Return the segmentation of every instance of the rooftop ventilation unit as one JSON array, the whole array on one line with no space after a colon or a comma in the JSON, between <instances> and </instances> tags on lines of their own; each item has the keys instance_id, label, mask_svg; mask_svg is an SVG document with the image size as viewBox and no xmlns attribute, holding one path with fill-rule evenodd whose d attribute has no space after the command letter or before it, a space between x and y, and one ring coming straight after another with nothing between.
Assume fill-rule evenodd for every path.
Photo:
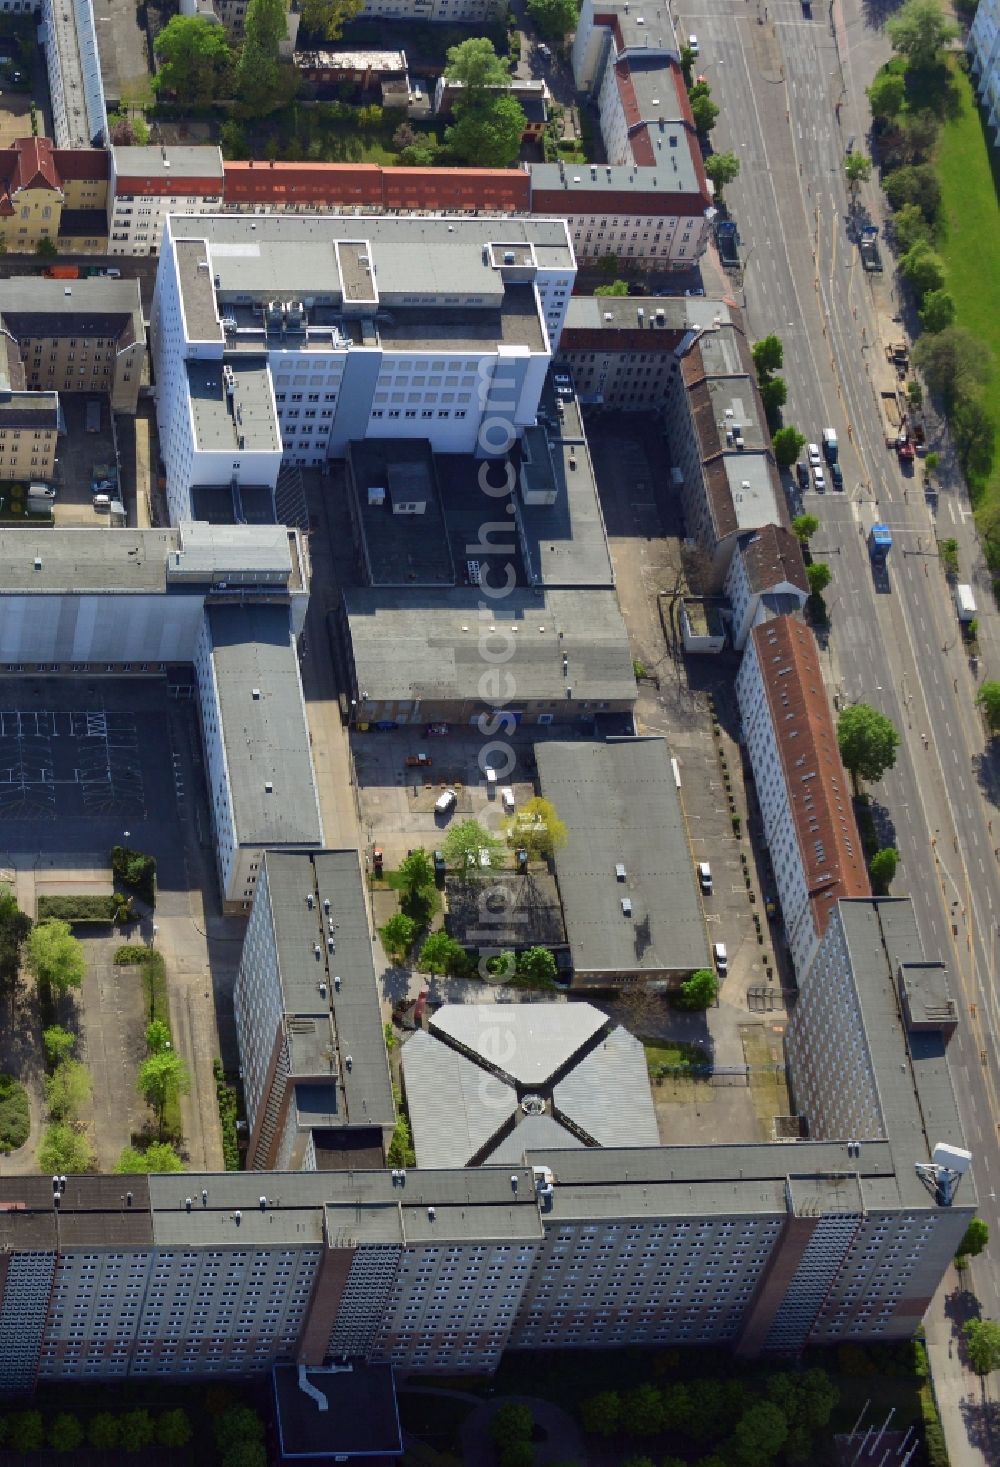
<instances>
[{"instance_id":1,"label":"rooftop ventilation unit","mask_svg":"<svg viewBox=\"0 0 1000 1467\"><path fill-rule=\"evenodd\" d=\"M503 263L506 265L511 265L515 264L516 258L514 251L505 251L503 255Z\"/></svg>"},{"instance_id":2,"label":"rooftop ventilation unit","mask_svg":"<svg viewBox=\"0 0 1000 1467\"><path fill-rule=\"evenodd\" d=\"M628 898L621 898L621 904L622 912L624 917L629 918L632 916L632 901Z\"/></svg>"},{"instance_id":3,"label":"rooftop ventilation unit","mask_svg":"<svg viewBox=\"0 0 1000 1467\"><path fill-rule=\"evenodd\" d=\"M617 863L615 868L616 878L620 883L626 880L626 868L624 863Z\"/></svg>"}]
</instances>

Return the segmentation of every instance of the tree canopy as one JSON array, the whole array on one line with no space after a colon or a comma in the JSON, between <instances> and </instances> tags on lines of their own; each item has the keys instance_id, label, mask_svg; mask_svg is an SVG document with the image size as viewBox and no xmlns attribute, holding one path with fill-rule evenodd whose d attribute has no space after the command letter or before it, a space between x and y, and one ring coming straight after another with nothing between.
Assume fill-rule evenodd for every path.
<instances>
[{"instance_id":1,"label":"tree canopy","mask_svg":"<svg viewBox=\"0 0 1000 1467\"><path fill-rule=\"evenodd\" d=\"M44 1173L83 1173L93 1170L94 1160L92 1149L85 1135L69 1123L53 1122L43 1132L37 1155L38 1165Z\"/></svg>"},{"instance_id":2,"label":"tree canopy","mask_svg":"<svg viewBox=\"0 0 1000 1467\"><path fill-rule=\"evenodd\" d=\"M126 1147L120 1154L114 1166L114 1172L120 1174L173 1173L185 1170L183 1162L172 1145L162 1142L154 1142L141 1152L132 1147Z\"/></svg>"},{"instance_id":3,"label":"tree canopy","mask_svg":"<svg viewBox=\"0 0 1000 1467\"><path fill-rule=\"evenodd\" d=\"M485 37L473 36L463 42L448 49L445 73L447 80L460 83L466 89L466 97L469 102L478 101L489 88L510 87L511 77L507 62L499 57L491 40Z\"/></svg>"},{"instance_id":4,"label":"tree canopy","mask_svg":"<svg viewBox=\"0 0 1000 1467\"><path fill-rule=\"evenodd\" d=\"M973 1217L970 1221L957 1250L958 1254L968 1257L975 1257L982 1253L989 1241L989 1226L981 1217Z\"/></svg>"},{"instance_id":5,"label":"tree canopy","mask_svg":"<svg viewBox=\"0 0 1000 1467\"><path fill-rule=\"evenodd\" d=\"M876 894L883 895L887 894L896 873L899 858L897 849L890 847L886 847L877 851L872 857L870 863L870 875Z\"/></svg>"},{"instance_id":6,"label":"tree canopy","mask_svg":"<svg viewBox=\"0 0 1000 1467\"><path fill-rule=\"evenodd\" d=\"M705 173L714 185L716 200L721 200L725 187L736 179L740 170L740 159L731 152L712 153L704 162Z\"/></svg>"},{"instance_id":7,"label":"tree canopy","mask_svg":"<svg viewBox=\"0 0 1000 1467\"><path fill-rule=\"evenodd\" d=\"M455 106L456 120L446 131L445 140L452 153L461 161L479 166L496 168L508 166L517 159L526 122L526 116L521 106L509 92L496 95L487 95L479 103L463 100Z\"/></svg>"},{"instance_id":8,"label":"tree canopy","mask_svg":"<svg viewBox=\"0 0 1000 1467\"><path fill-rule=\"evenodd\" d=\"M903 203L893 217L892 224L899 249L905 255L919 241L931 242L931 227L919 205L915 203Z\"/></svg>"},{"instance_id":9,"label":"tree canopy","mask_svg":"<svg viewBox=\"0 0 1000 1467\"><path fill-rule=\"evenodd\" d=\"M565 824L558 815L553 804L541 796L536 796L528 799L506 823L507 841L513 846L526 849L532 857L547 857L566 844L567 832Z\"/></svg>"},{"instance_id":10,"label":"tree canopy","mask_svg":"<svg viewBox=\"0 0 1000 1467\"><path fill-rule=\"evenodd\" d=\"M946 290L939 288L932 288L924 294L919 312L922 327L925 332L932 333L940 332L953 324L956 310L953 298Z\"/></svg>"},{"instance_id":11,"label":"tree canopy","mask_svg":"<svg viewBox=\"0 0 1000 1467\"><path fill-rule=\"evenodd\" d=\"M720 112L719 106L712 101L708 93L708 88L697 94L692 94L690 102L692 116L697 132L702 136L707 136L714 127Z\"/></svg>"},{"instance_id":12,"label":"tree canopy","mask_svg":"<svg viewBox=\"0 0 1000 1467\"><path fill-rule=\"evenodd\" d=\"M681 984L676 1000L678 1007L690 1010L705 1010L715 1002L718 994L718 980L714 970L707 968L696 970Z\"/></svg>"},{"instance_id":13,"label":"tree canopy","mask_svg":"<svg viewBox=\"0 0 1000 1467\"><path fill-rule=\"evenodd\" d=\"M870 781L878 781L885 772L894 766L899 742L899 734L891 720L879 711L862 702L843 710L838 723L838 743L844 765L856 780L860 778Z\"/></svg>"},{"instance_id":14,"label":"tree canopy","mask_svg":"<svg viewBox=\"0 0 1000 1467\"><path fill-rule=\"evenodd\" d=\"M773 333L753 343L752 354L755 368L759 381L766 378L772 373L780 369L783 364L783 345L779 337Z\"/></svg>"},{"instance_id":15,"label":"tree canopy","mask_svg":"<svg viewBox=\"0 0 1000 1467\"><path fill-rule=\"evenodd\" d=\"M926 241L917 241L906 255L900 260L900 270L921 301L928 292L941 293L945 277L944 263L938 254L932 250Z\"/></svg>"},{"instance_id":16,"label":"tree canopy","mask_svg":"<svg viewBox=\"0 0 1000 1467\"><path fill-rule=\"evenodd\" d=\"M443 929L431 934L424 943L419 955L418 967L432 975L440 973L454 974L462 971L466 963L465 951L459 943L452 938Z\"/></svg>"},{"instance_id":17,"label":"tree canopy","mask_svg":"<svg viewBox=\"0 0 1000 1467\"><path fill-rule=\"evenodd\" d=\"M20 910L13 890L7 886L0 886L0 989L8 991L17 983L23 946L32 928L31 918Z\"/></svg>"},{"instance_id":18,"label":"tree canopy","mask_svg":"<svg viewBox=\"0 0 1000 1467\"><path fill-rule=\"evenodd\" d=\"M811 595L820 595L829 585L832 579L832 574L829 564L823 561L815 561L806 566L806 573Z\"/></svg>"},{"instance_id":19,"label":"tree canopy","mask_svg":"<svg viewBox=\"0 0 1000 1467\"><path fill-rule=\"evenodd\" d=\"M426 851L421 848L413 849L399 866L398 875L403 890L409 894L418 892L434 884L434 866Z\"/></svg>"},{"instance_id":20,"label":"tree canopy","mask_svg":"<svg viewBox=\"0 0 1000 1467\"><path fill-rule=\"evenodd\" d=\"M253 116L261 116L290 101L298 85L298 74L288 61L283 61L280 55L280 46L287 38L288 26L286 0L250 0L245 21L243 44L236 70L236 94L242 110Z\"/></svg>"},{"instance_id":21,"label":"tree canopy","mask_svg":"<svg viewBox=\"0 0 1000 1467\"><path fill-rule=\"evenodd\" d=\"M813 535L818 531L820 524L819 520L814 514L804 513L792 519L792 531L801 544L806 544Z\"/></svg>"},{"instance_id":22,"label":"tree canopy","mask_svg":"<svg viewBox=\"0 0 1000 1467\"><path fill-rule=\"evenodd\" d=\"M872 115L876 119L889 120L896 117L902 109L905 101L905 78L897 72L885 71L875 76L867 91Z\"/></svg>"},{"instance_id":23,"label":"tree canopy","mask_svg":"<svg viewBox=\"0 0 1000 1467\"><path fill-rule=\"evenodd\" d=\"M579 11L578 0L527 0L527 12L536 29L547 39L560 42L576 28Z\"/></svg>"},{"instance_id":24,"label":"tree canopy","mask_svg":"<svg viewBox=\"0 0 1000 1467\"><path fill-rule=\"evenodd\" d=\"M946 17L938 0L907 0L898 12L886 22L885 29L894 51L903 56L916 68L925 68L935 64L941 51L959 34L959 28Z\"/></svg>"},{"instance_id":25,"label":"tree canopy","mask_svg":"<svg viewBox=\"0 0 1000 1467\"><path fill-rule=\"evenodd\" d=\"M413 919L400 911L389 918L380 930L383 945L389 957L401 963L408 954L416 937L417 925Z\"/></svg>"},{"instance_id":26,"label":"tree canopy","mask_svg":"<svg viewBox=\"0 0 1000 1467\"><path fill-rule=\"evenodd\" d=\"M300 0L299 9L301 27L310 35L320 37L328 42L338 40L345 26L362 13L365 0Z\"/></svg>"},{"instance_id":27,"label":"tree canopy","mask_svg":"<svg viewBox=\"0 0 1000 1467\"><path fill-rule=\"evenodd\" d=\"M169 1102L187 1091L190 1082L186 1065L176 1050L171 1050L149 1055L139 1068L136 1079L137 1090L156 1111L159 1125L162 1131L166 1107Z\"/></svg>"},{"instance_id":28,"label":"tree canopy","mask_svg":"<svg viewBox=\"0 0 1000 1467\"><path fill-rule=\"evenodd\" d=\"M872 162L869 156L853 151L845 158L845 172L848 183L852 191L870 178L872 169Z\"/></svg>"},{"instance_id":29,"label":"tree canopy","mask_svg":"<svg viewBox=\"0 0 1000 1467\"><path fill-rule=\"evenodd\" d=\"M76 1036L59 1025L54 1025L45 1029L42 1036L43 1046L48 1063L54 1067L71 1056L77 1041Z\"/></svg>"},{"instance_id":30,"label":"tree canopy","mask_svg":"<svg viewBox=\"0 0 1000 1467\"><path fill-rule=\"evenodd\" d=\"M156 38L154 45L160 68L153 80L154 90L174 93L180 101L197 105L204 105L228 93L233 56L228 41L225 27L199 16L174 15Z\"/></svg>"},{"instance_id":31,"label":"tree canopy","mask_svg":"<svg viewBox=\"0 0 1000 1467\"><path fill-rule=\"evenodd\" d=\"M487 854L490 866L501 865L505 857L505 844L475 820L469 819L452 824L443 842L443 851L448 865L455 868L463 879L470 880L484 877L487 869L481 865L482 852Z\"/></svg>"},{"instance_id":32,"label":"tree canopy","mask_svg":"<svg viewBox=\"0 0 1000 1467\"><path fill-rule=\"evenodd\" d=\"M516 961L516 971L518 975L544 986L554 984L558 971L558 965L554 954L547 947L533 946L519 954Z\"/></svg>"},{"instance_id":33,"label":"tree canopy","mask_svg":"<svg viewBox=\"0 0 1000 1467\"><path fill-rule=\"evenodd\" d=\"M622 297L628 295L628 281L621 279L617 279L612 282L597 286L593 292L595 296L612 297Z\"/></svg>"},{"instance_id":34,"label":"tree canopy","mask_svg":"<svg viewBox=\"0 0 1000 1467\"><path fill-rule=\"evenodd\" d=\"M776 429L772 436L772 445L779 468L787 470L796 460L806 441L805 437L792 425L786 425Z\"/></svg>"},{"instance_id":35,"label":"tree canopy","mask_svg":"<svg viewBox=\"0 0 1000 1467\"><path fill-rule=\"evenodd\" d=\"M981 685L976 696L976 703L982 710L991 733L997 732L1000 728L1000 681L988 680Z\"/></svg>"},{"instance_id":36,"label":"tree canopy","mask_svg":"<svg viewBox=\"0 0 1000 1467\"><path fill-rule=\"evenodd\" d=\"M964 328L951 326L939 332L921 335L913 347L912 362L922 373L931 392L940 398L948 410L952 409L958 400L989 380L992 360L988 347Z\"/></svg>"},{"instance_id":37,"label":"tree canopy","mask_svg":"<svg viewBox=\"0 0 1000 1467\"><path fill-rule=\"evenodd\" d=\"M979 1376L985 1376L1000 1368L1000 1323L987 1319L971 1319L962 1327L970 1366Z\"/></svg>"},{"instance_id":38,"label":"tree canopy","mask_svg":"<svg viewBox=\"0 0 1000 1467\"><path fill-rule=\"evenodd\" d=\"M919 207L928 223L933 223L939 210L941 197L940 185L933 168L925 163L898 167L886 177L883 184L884 191L893 209L898 209L907 204L913 204Z\"/></svg>"},{"instance_id":39,"label":"tree canopy","mask_svg":"<svg viewBox=\"0 0 1000 1467\"><path fill-rule=\"evenodd\" d=\"M50 918L36 924L31 930L27 943L27 963L37 981L61 992L81 986L85 969L84 951L81 943L74 938L68 922Z\"/></svg>"},{"instance_id":40,"label":"tree canopy","mask_svg":"<svg viewBox=\"0 0 1000 1467\"><path fill-rule=\"evenodd\" d=\"M89 1100L92 1090L91 1079L87 1068L80 1062L71 1058L64 1058L44 1081L47 1108L52 1121L70 1121L75 1119L81 1107Z\"/></svg>"}]
</instances>

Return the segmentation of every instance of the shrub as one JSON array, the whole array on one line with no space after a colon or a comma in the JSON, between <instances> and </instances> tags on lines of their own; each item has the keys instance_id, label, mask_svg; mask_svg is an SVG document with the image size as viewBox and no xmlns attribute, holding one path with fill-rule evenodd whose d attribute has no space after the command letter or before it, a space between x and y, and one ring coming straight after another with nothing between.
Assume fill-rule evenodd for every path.
<instances>
[{"instance_id":1,"label":"shrub","mask_svg":"<svg viewBox=\"0 0 1000 1467\"><path fill-rule=\"evenodd\" d=\"M226 1170L240 1170L240 1163L237 1124L237 1098L236 1091L226 1080L221 1059L217 1058L212 1061L222 1132L224 1162Z\"/></svg>"},{"instance_id":2,"label":"shrub","mask_svg":"<svg viewBox=\"0 0 1000 1467\"><path fill-rule=\"evenodd\" d=\"M925 1446L930 1467L949 1467L949 1456L945 1442L944 1434L932 1389L928 1383L920 1388L920 1404L925 1436Z\"/></svg>"},{"instance_id":3,"label":"shrub","mask_svg":"<svg viewBox=\"0 0 1000 1467\"><path fill-rule=\"evenodd\" d=\"M30 1130L30 1104L26 1090L12 1075L0 1074L0 1152L6 1154L24 1145Z\"/></svg>"},{"instance_id":4,"label":"shrub","mask_svg":"<svg viewBox=\"0 0 1000 1467\"><path fill-rule=\"evenodd\" d=\"M155 907L156 879L156 863L155 858L125 847L117 845L112 848L112 870L116 881L135 892L144 903L151 907Z\"/></svg>"},{"instance_id":5,"label":"shrub","mask_svg":"<svg viewBox=\"0 0 1000 1467\"><path fill-rule=\"evenodd\" d=\"M131 920L133 915L127 899L118 893L106 896L84 895L40 895L37 902L39 922L50 918L78 924L106 924L117 921Z\"/></svg>"}]
</instances>

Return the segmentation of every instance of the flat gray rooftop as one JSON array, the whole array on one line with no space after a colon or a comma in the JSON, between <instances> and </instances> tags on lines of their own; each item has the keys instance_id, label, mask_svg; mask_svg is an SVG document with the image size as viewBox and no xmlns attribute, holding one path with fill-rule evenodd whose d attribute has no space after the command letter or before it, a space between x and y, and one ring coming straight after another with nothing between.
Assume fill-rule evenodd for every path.
<instances>
[{"instance_id":1,"label":"flat gray rooftop","mask_svg":"<svg viewBox=\"0 0 1000 1467\"><path fill-rule=\"evenodd\" d=\"M603 1147L658 1146L659 1135L644 1047L641 1041L618 1025L575 1064L553 1089L553 1104L556 1115Z\"/></svg>"},{"instance_id":2,"label":"flat gray rooftop","mask_svg":"<svg viewBox=\"0 0 1000 1467\"><path fill-rule=\"evenodd\" d=\"M456 577L436 479L434 459L427 439L372 439L350 442L347 455L356 516L361 529L369 577L373 586L454 586ZM399 515L393 513L393 477L397 470L420 472L425 504L424 513ZM383 503L370 503L369 490L373 488L385 490Z\"/></svg>"},{"instance_id":3,"label":"flat gray rooftop","mask_svg":"<svg viewBox=\"0 0 1000 1467\"><path fill-rule=\"evenodd\" d=\"M280 431L271 386L271 376L265 356L258 359L241 356L223 365L217 361L189 360L186 365L196 451L230 454L238 451L279 453L281 449ZM231 374L232 392L227 389L224 371Z\"/></svg>"},{"instance_id":4,"label":"flat gray rooftop","mask_svg":"<svg viewBox=\"0 0 1000 1467\"><path fill-rule=\"evenodd\" d=\"M639 309L643 311L642 326L654 346L658 334L711 326L718 317L725 324L733 319L726 301L682 295L678 296L617 297L574 296L570 299L563 333L577 329L614 331L640 328ZM658 324L658 314L663 311L663 325Z\"/></svg>"},{"instance_id":5,"label":"flat gray rooftop","mask_svg":"<svg viewBox=\"0 0 1000 1467\"><path fill-rule=\"evenodd\" d=\"M523 531L529 576L546 586L566 588L613 587L614 577L589 450L583 433L574 437L555 428L550 431L536 426L525 431L520 469L522 492L518 500L518 511ZM529 492L555 493L553 504L531 504L524 501L525 485Z\"/></svg>"},{"instance_id":6,"label":"flat gray rooftop","mask_svg":"<svg viewBox=\"0 0 1000 1467\"><path fill-rule=\"evenodd\" d=\"M90 278L69 281L32 276L12 276L0 281L0 315L8 324L14 335L40 335L99 334L119 333L127 323L134 327L134 339L144 341L143 321L139 282L135 279Z\"/></svg>"},{"instance_id":7,"label":"flat gray rooftop","mask_svg":"<svg viewBox=\"0 0 1000 1467\"><path fill-rule=\"evenodd\" d=\"M480 699L483 664L479 649L481 592L473 586L420 592L350 589L344 593L358 687L373 701L464 701ZM507 668L515 679L519 699L553 701L558 717L569 705L574 716L580 702L631 704L636 696L631 654L616 595L611 590L531 590L516 588L497 605L497 623L516 628L514 654Z\"/></svg>"},{"instance_id":8,"label":"flat gray rooftop","mask_svg":"<svg viewBox=\"0 0 1000 1467\"><path fill-rule=\"evenodd\" d=\"M372 950L368 911L357 850L333 850L311 853L265 852L269 904L274 927L287 1037L293 1054L293 1074L328 1078L333 1107L318 1110L319 1094L300 1096L300 1120L325 1127L393 1125L395 1113L387 1062Z\"/></svg>"},{"instance_id":9,"label":"flat gray rooftop","mask_svg":"<svg viewBox=\"0 0 1000 1467\"><path fill-rule=\"evenodd\" d=\"M484 1071L479 1064L424 1031L418 1031L403 1043L401 1060L418 1167L422 1169L438 1167L466 1167L518 1112L517 1091L503 1080Z\"/></svg>"},{"instance_id":10,"label":"flat gray rooftop","mask_svg":"<svg viewBox=\"0 0 1000 1467\"><path fill-rule=\"evenodd\" d=\"M22 528L0 529L0 562L4 566L0 594L41 594L161 592L166 589L167 557L178 541L175 530L48 529L35 531L27 520Z\"/></svg>"},{"instance_id":11,"label":"flat gray rooftop","mask_svg":"<svg viewBox=\"0 0 1000 1467\"><path fill-rule=\"evenodd\" d=\"M540 743L535 750L542 795L552 801L567 826L567 843L556 852L555 862L574 969L580 974L678 973L709 966L708 940L683 816L665 741L659 738L609 740L605 743ZM623 913L622 900L631 901L631 914ZM624 866L624 879L616 875L618 864Z\"/></svg>"},{"instance_id":12,"label":"flat gray rooftop","mask_svg":"<svg viewBox=\"0 0 1000 1467\"><path fill-rule=\"evenodd\" d=\"M291 639L288 606L211 606L208 611L214 673L217 688L237 843L252 846L322 846L322 834L296 650Z\"/></svg>"},{"instance_id":13,"label":"flat gray rooftop","mask_svg":"<svg viewBox=\"0 0 1000 1467\"><path fill-rule=\"evenodd\" d=\"M215 298L215 292L205 245L197 238L177 238L174 246L177 266L177 271L186 336L189 341L203 341L220 342L224 337Z\"/></svg>"},{"instance_id":14,"label":"flat gray rooftop","mask_svg":"<svg viewBox=\"0 0 1000 1467\"><path fill-rule=\"evenodd\" d=\"M478 1064L500 1072L524 1089L542 1089L608 1026L608 1016L588 1003L549 1002L498 1006L494 1004L448 1004L437 1010L431 1018L430 1033L439 1035L456 1048L472 1057Z\"/></svg>"},{"instance_id":15,"label":"flat gray rooftop","mask_svg":"<svg viewBox=\"0 0 1000 1467\"><path fill-rule=\"evenodd\" d=\"M217 176L221 195L224 172L221 155L217 149L205 145L193 146L174 145L163 147L153 146L112 146L115 177L172 179L178 177L205 178Z\"/></svg>"},{"instance_id":16,"label":"flat gray rooftop","mask_svg":"<svg viewBox=\"0 0 1000 1467\"><path fill-rule=\"evenodd\" d=\"M212 525L201 522L182 522L176 531L170 532L175 538L168 564L167 579L171 582L211 579L225 582L227 586L243 584L287 586L292 590L302 590L304 585L296 532L282 525Z\"/></svg>"}]
</instances>

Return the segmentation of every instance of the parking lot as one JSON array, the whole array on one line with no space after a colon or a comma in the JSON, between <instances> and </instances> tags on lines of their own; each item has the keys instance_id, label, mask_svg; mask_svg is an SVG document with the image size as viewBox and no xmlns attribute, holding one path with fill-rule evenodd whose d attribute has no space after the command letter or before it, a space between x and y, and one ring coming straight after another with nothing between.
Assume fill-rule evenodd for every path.
<instances>
[{"instance_id":1,"label":"parking lot","mask_svg":"<svg viewBox=\"0 0 1000 1467\"><path fill-rule=\"evenodd\" d=\"M447 737L428 736L422 727L352 734L351 742L357 781L365 859L369 861L372 845L382 847L387 868L396 868L411 848L421 846L430 851L439 846L451 824L472 817L499 835L504 817L499 790L510 785L518 806L535 794L532 740L524 730L510 742L518 763L507 773L496 754L498 784L490 789L478 761L488 742L474 729L451 728ZM434 804L443 789L454 788L457 797L455 806L445 815L435 814ZM431 764L416 768L406 762L423 755Z\"/></svg>"},{"instance_id":2,"label":"parking lot","mask_svg":"<svg viewBox=\"0 0 1000 1467\"><path fill-rule=\"evenodd\" d=\"M94 511L91 487L94 466L99 463L117 466L117 455L108 396L96 393L78 394L59 394L67 431L59 440L56 479L58 494L54 515L56 525L62 527L101 527L110 524L109 514ZM100 431L91 433L86 430L86 404L93 399L100 401Z\"/></svg>"}]
</instances>

